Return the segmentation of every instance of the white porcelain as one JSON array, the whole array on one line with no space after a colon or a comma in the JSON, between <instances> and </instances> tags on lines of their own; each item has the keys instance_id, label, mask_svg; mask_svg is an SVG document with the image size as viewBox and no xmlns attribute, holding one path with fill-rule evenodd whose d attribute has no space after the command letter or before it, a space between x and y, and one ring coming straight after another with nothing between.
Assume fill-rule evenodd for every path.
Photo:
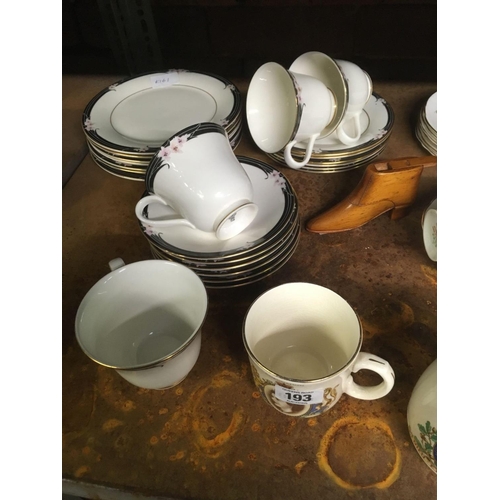
<instances>
[{"instance_id":1,"label":"white porcelain","mask_svg":"<svg viewBox=\"0 0 500 500\"><path fill-rule=\"evenodd\" d=\"M437 92L436 92L430 96L425 105L425 118L429 124L434 130L437 134Z\"/></svg>"},{"instance_id":2,"label":"white porcelain","mask_svg":"<svg viewBox=\"0 0 500 500\"><path fill-rule=\"evenodd\" d=\"M407 409L407 416L408 428L411 439L417 451L426 464L437 474L437 358L427 368L422 374L416 384L412 392Z\"/></svg>"},{"instance_id":3,"label":"white porcelain","mask_svg":"<svg viewBox=\"0 0 500 500\"><path fill-rule=\"evenodd\" d=\"M372 95L366 103L360 116L360 121L361 129L364 130L359 139L352 145L347 145L341 142L335 132L334 132L323 138L317 140L311 157L314 158L318 155L322 155L341 156L343 159L351 154L358 154L359 150L363 150L370 147L376 147L392 129L394 124L394 112L389 104L386 100L376 93L372 93ZM307 145L304 143L297 143L294 148L293 152L302 155L305 150Z\"/></svg>"},{"instance_id":4,"label":"white porcelain","mask_svg":"<svg viewBox=\"0 0 500 500\"><path fill-rule=\"evenodd\" d=\"M437 199L435 199L424 212L422 219L422 229L424 245L427 254L432 261L437 262Z\"/></svg>"},{"instance_id":5,"label":"white porcelain","mask_svg":"<svg viewBox=\"0 0 500 500\"><path fill-rule=\"evenodd\" d=\"M364 107L372 94L373 88L372 82L370 76L357 65L349 61L335 59L342 72L347 83L348 93L348 97L347 108L343 119L336 129L336 135L341 142L347 145L354 145L360 138L363 132L360 119Z\"/></svg>"},{"instance_id":6,"label":"white porcelain","mask_svg":"<svg viewBox=\"0 0 500 500\"><path fill-rule=\"evenodd\" d=\"M185 128L165 143L148 166L146 173L146 187L150 195L142 198L137 204L135 211L137 218L144 224L148 224L157 230L180 225L214 234L217 239L226 240L235 236L245 229L254 219L259 209L252 201L254 195L251 181L234 154L223 127L212 123L202 123ZM173 216L157 219L148 218L145 214L150 203L160 203L172 208L174 212Z\"/></svg>"},{"instance_id":7,"label":"white porcelain","mask_svg":"<svg viewBox=\"0 0 500 500\"><path fill-rule=\"evenodd\" d=\"M250 307L244 320L243 331L243 341L249 357L255 382L264 400L280 412L291 416L314 417L331 409L344 393L356 398L370 400L381 398L390 392L394 384L394 373L388 362L377 356L360 351L362 343L362 326L354 310L344 299L330 289L315 284L298 282L281 285L269 290L257 298ZM352 374L361 369L377 372L383 379L377 386L360 386L354 382Z\"/></svg>"},{"instance_id":8,"label":"white porcelain","mask_svg":"<svg viewBox=\"0 0 500 500\"><path fill-rule=\"evenodd\" d=\"M148 260L125 265L122 259L115 259L109 263L111 272L98 281L86 294L78 309L75 322L76 339L86 355L98 364L115 369L117 373L132 384L147 389L165 389L178 384L187 376L197 361L201 344L201 328L207 312L208 301L205 286L196 274L183 265L166 261Z\"/></svg>"},{"instance_id":9,"label":"white porcelain","mask_svg":"<svg viewBox=\"0 0 500 500\"><path fill-rule=\"evenodd\" d=\"M317 51L310 51L299 56L288 69L293 72L311 76L321 81L329 89L333 96L335 102L334 113L332 119L321 133L322 136L334 131L338 126L344 117L346 111L348 99L348 90L346 81L339 66L335 61L325 54Z\"/></svg>"},{"instance_id":10,"label":"white porcelain","mask_svg":"<svg viewBox=\"0 0 500 500\"><path fill-rule=\"evenodd\" d=\"M158 203L153 203L148 206L147 217L145 221L141 221L142 227L148 238L153 240L158 246L182 255L198 258L219 259L244 251L250 251L267 242L279 232L283 230L290 218L293 210L297 210L297 199L290 184L284 176L275 168L257 160L244 157L237 157L240 161L241 166L249 177L254 195L253 201L259 208L257 215L251 224L243 231L232 239L221 241L214 234L182 226L174 226L164 229L152 225L151 221L165 218L174 213L167 207Z\"/></svg>"},{"instance_id":11,"label":"white porcelain","mask_svg":"<svg viewBox=\"0 0 500 500\"><path fill-rule=\"evenodd\" d=\"M178 131L192 124L203 122L211 122L226 126L231 124L237 117L241 109L241 96L237 88L229 81L219 76L184 70L171 70L166 72L155 72L125 79L109 86L92 99L84 110L82 125L87 135L104 146L125 152L144 153L160 146Z\"/></svg>"},{"instance_id":12,"label":"white porcelain","mask_svg":"<svg viewBox=\"0 0 500 500\"><path fill-rule=\"evenodd\" d=\"M335 104L334 98L330 90L319 80L310 76L289 71L277 63L269 62L260 67L253 76L248 89L246 106L248 126L253 139L259 148L268 153L273 153L285 148L285 156L287 164L292 168L299 168L308 161L316 139L326 134L325 129L334 116ZM291 157L290 150L300 140L308 143L305 162L298 163Z\"/></svg>"}]
</instances>

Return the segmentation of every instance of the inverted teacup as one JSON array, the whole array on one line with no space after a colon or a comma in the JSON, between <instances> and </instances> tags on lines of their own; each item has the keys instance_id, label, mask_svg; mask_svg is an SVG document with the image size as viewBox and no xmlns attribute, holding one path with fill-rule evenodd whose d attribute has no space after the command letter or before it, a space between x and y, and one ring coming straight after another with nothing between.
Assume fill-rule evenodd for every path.
<instances>
[{"instance_id":1,"label":"inverted teacup","mask_svg":"<svg viewBox=\"0 0 500 500\"><path fill-rule=\"evenodd\" d=\"M112 271L101 279L87 292L78 309L75 322L76 338L84 353L96 363L113 369L131 384L148 389L167 389L180 383L189 373L197 361L201 345L201 328L207 312L208 302L205 286L195 273L183 265L168 261L148 260L125 265L122 259L115 259L109 263Z\"/></svg>"},{"instance_id":2,"label":"inverted teacup","mask_svg":"<svg viewBox=\"0 0 500 500\"><path fill-rule=\"evenodd\" d=\"M311 76L286 70L283 66L273 62L269 62L260 67L253 76L248 89L246 106L248 126L253 139L259 148L267 153L276 153L284 148L284 157L287 165L292 168L300 168L309 162L314 145L316 139L329 134L325 129L334 116L335 100L331 92L321 80ZM298 142L306 142L307 146L303 162L298 162L292 158L291 149Z\"/></svg>"},{"instance_id":3,"label":"inverted teacup","mask_svg":"<svg viewBox=\"0 0 500 500\"><path fill-rule=\"evenodd\" d=\"M342 120L334 132L335 136L344 144L350 146L355 145L359 140L364 130L361 123L361 117L364 107L372 94L373 88L371 79L367 72L363 70L357 65L349 61L335 59L343 74L348 88L348 99L346 111Z\"/></svg>"},{"instance_id":4,"label":"inverted teacup","mask_svg":"<svg viewBox=\"0 0 500 500\"><path fill-rule=\"evenodd\" d=\"M243 341L249 357L255 383L264 399L277 410L289 416L312 417L324 413L334 406L344 393L356 398L370 400L381 398L390 392L395 382L394 372L388 362L377 356L361 351L362 339L362 327L359 319L352 307L341 297L330 289L315 284L298 282L284 284L269 290L256 299L250 307L244 320L243 331ZM374 371L382 377L382 382L374 386L360 386L354 382L352 374L361 369Z\"/></svg>"},{"instance_id":5,"label":"inverted teacup","mask_svg":"<svg viewBox=\"0 0 500 500\"><path fill-rule=\"evenodd\" d=\"M221 240L229 239L243 231L255 218L258 208L253 202L253 189L250 179L234 154L224 128L217 124L206 122L187 127L165 142L148 166L145 178L146 188L150 195L142 198L136 205L135 212L137 217L142 223L157 229L169 227L173 225L185 225L207 232L212 232ZM144 216L148 206L152 202L170 206L177 215L160 220L152 220Z\"/></svg>"}]
</instances>

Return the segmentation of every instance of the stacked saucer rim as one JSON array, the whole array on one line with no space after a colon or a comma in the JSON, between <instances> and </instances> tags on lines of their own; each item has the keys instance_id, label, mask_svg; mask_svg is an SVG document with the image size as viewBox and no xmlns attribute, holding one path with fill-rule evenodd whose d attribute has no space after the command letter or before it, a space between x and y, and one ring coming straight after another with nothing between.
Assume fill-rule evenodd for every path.
<instances>
[{"instance_id":1,"label":"stacked saucer rim","mask_svg":"<svg viewBox=\"0 0 500 500\"><path fill-rule=\"evenodd\" d=\"M252 182L257 182L263 186L254 195L254 201L259 207L259 212L250 226L241 233L230 240L220 241L213 235L182 226L178 226L169 228L168 234L157 234L138 222L146 239L154 241L157 245L169 252L192 259L206 261L229 260L233 257L251 253L262 245L266 245L275 240L281 235L284 229L298 210L298 201L296 193L287 178L275 167L256 159L237 155L238 160L251 178ZM145 217L159 217L164 209L160 204L153 204L148 207ZM270 192L282 194L280 198L268 196L268 212L263 211L265 199L264 189Z\"/></svg>"}]
</instances>

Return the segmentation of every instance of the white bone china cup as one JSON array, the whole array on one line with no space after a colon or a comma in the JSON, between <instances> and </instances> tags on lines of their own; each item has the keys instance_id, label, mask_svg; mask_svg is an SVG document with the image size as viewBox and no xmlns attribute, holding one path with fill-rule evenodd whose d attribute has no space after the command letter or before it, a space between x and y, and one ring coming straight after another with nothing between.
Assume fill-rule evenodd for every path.
<instances>
[{"instance_id":1,"label":"white bone china cup","mask_svg":"<svg viewBox=\"0 0 500 500\"><path fill-rule=\"evenodd\" d=\"M250 179L234 154L224 128L217 124L205 122L187 127L165 142L148 166L145 177L146 185L149 196L144 197L136 204L135 211L136 216L143 224L157 228L163 228L175 225L184 225L207 232L212 232L221 240L229 239L243 231L255 218L258 208L253 202L253 189ZM145 211L150 203L161 203L172 208L177 215L160 220L152 220L145 217Z\"/></svg>"},{"instance_id":2,"label":"white bone china cup","mask_svg":"<svg viewBox=\"0 0 500 500\"><path fill-rule=\"evenodd\" d=\"M335 61L340 68L346 81L348 90L348 102L346 111L344 117L341 122L335 130L334 135L345 145L351 146L358 142L363 132L361 121L361 117L364 107L372 94L373 88L372 81L369 75L357 65L349 61L335 59Z\"/></svg>"},{"instance_id":3,"label":"white bone china cup","mask_svg":"<svg viewBox=\"0 0 500 500\"><path fill-rule=\"evenodd\" d=\"M424 246L428 256L432 261L437 262L437 199L435 199L424 212L422 218L422 229Z\"/></svg>"},{"instance_id":4,"label":"white bone china cup","mask_svg":"<svg viewBox=\"0 0 500 500\"><path fill-rule=\"evenodd\" d=\"M122 259L114 259L109 264L111 272L102 278L87 292L78 309L75 322L75 331L77 340L84 353L96 363L116 370L118 374L133 385L147 389L166 389L181 383L193 368L198 358L201 345L201 328L206 316L208 302L206 289L200 278L192 271L183 265L168 261L148 260L125 265Z\"/></svg>"},{"instance_id":5,"label":"white bone china cup","mask_svg":"<svg viewBox=\"0 0 500 500\"><path fill-rule=\"evenodd\" d=\"M297 169L305 165L309 162L316 138L320 138L330 133L324 130L333 118L336 104L332 92L319 80L311 76L293 72L274 62L269 62L260 67L253 76L248 89L246 106L248 126L253 139L260 149L268 153L274 153L284 149L284 157L287 165L291 168ZM307 142L304 158L302 162L297 162L292 158L291 149L298 142Z\"/></svg>"},{"instance_id":6,"label":"white bone china cup","mask_svg":"<svg viewBox=\"0 0 500 500\"><path fill-rule=\"evenodd\" d=\"M370 400L381 398L390 392L395 382L394 372L388 362L377 356L361 351L362 339L362 326L356 313L344 299L330 289L314 284L297 282L280 285L269 290L256 299L250 307L244 320L243 329L243 341L249 357L255 383L265 401L280 412L290 416L311 417L324 413L334 406L344 393L356 398ZM372 370L382 377L382 381L376 386L360 386L354 382L352 374L361 369Z\"/></svg>"}]
</instances>

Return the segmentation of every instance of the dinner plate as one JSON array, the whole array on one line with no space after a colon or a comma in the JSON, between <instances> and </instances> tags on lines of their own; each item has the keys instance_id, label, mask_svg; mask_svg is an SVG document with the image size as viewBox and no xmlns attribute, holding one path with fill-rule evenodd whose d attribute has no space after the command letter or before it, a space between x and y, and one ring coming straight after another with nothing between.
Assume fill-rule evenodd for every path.
<instances>
[{"instance_id":1,"label":"dinner plate","mask_svg":"<svg viewBox=\"0 0 500 500\"><path fill-rule=\"evenodd\" d=\"M257 215L251 224L243 232L228 240L218 240L214 233L206 232L184 226L173 226L164 229L163 233L156 233L141 224L143 230L146 237L153 240L160 247L181 255L203 259L217 259L247 251L267 242L284 228L297 204L297 198L290 184L280 171L261 161L241 156L237 157L252 182L254 196L253 201L259 208ZM170 214L169 207L158 203L153 203L148 206L146 217L153 219L158 218L164 218Z\"/></svg>"},{"instance_id":2,"label":"dinner plate","mask_svg":"<svg viewBox=\"0 0 500 500\"><path fill-rule=\"evenodd\" d=\"M355 153L373 146L380 141L391 131L394 124L394 113L391 106L377 93L373 92L364 109L366 113L362 116L362 120L369 120L365 130L358 140L354 145L348 146L340 142L336 137L334 132L326 137L316 140L312 156L322 154L326 156L331 155L347 155L350 153ZM296 144L292 149L292 153L302 158L307 147L306 143L301 142Z\"/></svg>"},{"instance_id":3,"label":"dinner plate","mask_svg":"<svg viewBox=\"0 0 500 500\"><path fill-rule=\"evenodd\" d=\"M215 122L225 127L231 124L239 115L241 108L241 94L233 83L221 77L207 73L182 70L170 70L163 73L155 72L121 80L105 89L95 96L85 108L82 119L82 125L87 135L100 144L119 151L130 152L146 152L152 148L158 148L170 137L187 126L202 122Z\"/></svg>"},{"instance_id":4,"label":"dinner plate","mask_svg":"<svg viewBox=\"0 0 500 500\"><path fill-rule=\"evenodd\" d=\"M128 172L119 169L114 167L110 167L106 165L100 160L90 151L89 153L93 160L96 165L106 172L118 177L125 179L144 182L144 173Z\"/></svg>"}]
</instances>

